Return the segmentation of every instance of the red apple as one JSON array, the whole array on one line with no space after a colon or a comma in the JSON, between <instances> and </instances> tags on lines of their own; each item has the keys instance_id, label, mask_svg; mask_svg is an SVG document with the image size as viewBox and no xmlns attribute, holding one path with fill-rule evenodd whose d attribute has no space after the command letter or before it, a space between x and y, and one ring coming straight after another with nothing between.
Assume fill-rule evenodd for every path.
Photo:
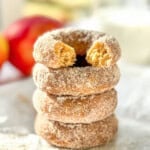
<instances>
[{"instance_id":1,"label":"red apple","mask_svg":"<svg viewBox=\"0 0 150 150\"><path fill-rule=\"evenodd\" d=\"M19 20L10 25L5 31L4 34L5 36L8 40L10 48L10 52L9 61L15 66L25 75L30 75L34 64L33 56L32 58L33 45L38 36L39 36L45 32L48 31L58 28L63 27L63 24L58 21L55 20L44 16L29 16L31 17L26 17Z\"/></svg>"}]
</instances>

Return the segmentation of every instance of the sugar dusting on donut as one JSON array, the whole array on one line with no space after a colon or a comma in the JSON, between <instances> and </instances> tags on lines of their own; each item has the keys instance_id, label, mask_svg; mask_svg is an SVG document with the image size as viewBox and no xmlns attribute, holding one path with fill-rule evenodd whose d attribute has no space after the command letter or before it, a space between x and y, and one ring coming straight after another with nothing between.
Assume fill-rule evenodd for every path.
<instances>
[{"instance_id":1,"label":"sugar dusting on donut","mask_svg":"<svg viewBox=\"0 0 150 150\"><path fill-rule=\"evenodd\" d=\"M77 29L70 29L65 28L67 29L61 29L55 30L51 32L46 33L37 40L34 46L34 50L33 55L35 59L35 61L43 64L51 68L59 68L73 66L76 62L77 57L78 55L82 56L86 55L86 62L93 66L104 67L108 67L116 63L120 56L120 48L118 43L116 39L113 37L100 32L94 31L85 30Z\"/></svg>"},{"instance_id":2,"label":"sugar dusting on donut","mask_svg":"<svg viewBox=\"0 0 150 150\"><path fill-rule=\"evenodd\" d=\"M34 108L40 113L46 114L46 115L49 119L66 123L89 123L104 119L112 114L113 114L117 104L117 94L115 90L113 89L100 94L91 95L83 96L67 96L69 95L61 96L51 95L38 89L34 92L33 101Z\"/></svg>"},{"instance_id":3,"label":"sugar dusting on donut","mask_svg":"<svg viewBox=\"0 0 150 150\"><path fill-rule=\"evenodd\" d=\"M94 94L101 93L112 88L117 84L120 77L120 73L118 67L115 65L111 66L107 68L94 67L90 66L84 67L68 67L57 69L48 68L45 66L41 64L36 64L33 70L33 78L37 87L51 94L62 95L71 95L78 96Z\"/></svg>"},{"instance_id":4,"label":"sugar dusting on donut","mask_svg":"<svg viewBox=\"0 0 150 150\"><path fill-rule=\"evenodd\" d=\"M37 134L40 135L50 143L50 144L62 147L80 149L98 146L98 145L102 145L107 143L114 138L117 132L118 126L118 122L115 116L113 115L103 120L88 124L71 124L59 122L51 121L45 118L47 117L38 115L36 119L35 125L35 129Z\"/></svg>"}]
</instances>

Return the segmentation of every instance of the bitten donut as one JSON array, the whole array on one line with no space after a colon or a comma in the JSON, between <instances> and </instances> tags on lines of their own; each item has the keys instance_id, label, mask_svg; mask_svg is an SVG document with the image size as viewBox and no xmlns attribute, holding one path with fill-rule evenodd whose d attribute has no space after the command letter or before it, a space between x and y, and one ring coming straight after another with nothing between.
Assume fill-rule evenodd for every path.
<instances>
[{"instance_id":1,"label":"bitten donut","mask_svg":"<svg viewBox=\"0 0 150 150\"><path fill-rule=\"evenodd\" d=\"M60 96L50 95L40 90L36 90L34 93L33 98L33 104L38 113L42 113L47 115L50 120L58 121L66 123L89 123L97 121L102 120L114 113L117 103L117 95L116 91L113 89L112 90L105 92L101 94L85 96L80 97L66 96Z\"/></svg>"},{"instance_id":2,"label":"bitten donut","mask_svg":"<svg viewBox=\"0 0 150 150\"><path fill-rule=\"evenodd\" d=\"M33 78L35 83L38 88L49 93L49 94L58 95L71 95L75 96L78 95L82 96L83 95L87 95L98 94L111 89L116 85L119 79L120 75L117 65L110 66L109 68L94 67L90 66L84 67L70 67L55 69L48 68L45 66L41 64L37 64L34 66L33 73Z\"/></svg>"},{"instance_id":3,"label":"bitten donut","mask_svg":"<svg viewBox=\"0 0 150 150\"><path fill-rule=\"evenodd\" d=\"M93 147L105 144L112 140L116 134L118 126L118 124L117 120L114 115L111 116L101 121L96 122L88 124L67 124L59 122L51 121L47 120L47 118L43 116L39 116L39 114L36 119L35 125L35 129L36 133L44 138L47 142L51 144L59 147L72 148L78 149L81 148L86 148Z\"/></svg>"},{"instance_id":4,"label":"bitten donut","mask_svg":"<svg viewBox=\"0 0 150 150\"><path fill-rule=\"evenodd\" d=\"M94 66L104 67L108 67L116 63L120 56L121 51L118 43L116 39L113 37L109 35L95 31L84 30L76 29L70 29L65 28L67 29L61 29L45 33L43 36L39 37L34 46L34 50L33 54L35 61L43 64L51 68L60 68L64 67L73 66L73 65L78 66L78 62L82 61L86 62L86 64Z\"/></svg>"}]
</instances>

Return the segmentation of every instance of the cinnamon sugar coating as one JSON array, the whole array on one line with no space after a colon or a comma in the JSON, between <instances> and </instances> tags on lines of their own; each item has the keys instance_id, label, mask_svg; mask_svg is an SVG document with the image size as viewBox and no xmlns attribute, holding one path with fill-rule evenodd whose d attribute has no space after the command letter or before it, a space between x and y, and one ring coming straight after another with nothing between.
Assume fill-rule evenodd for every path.
<instances>
[{"instance_id":1,"label":"cinnamon sugar coating","mask_svg":"<svg viewBox=\"0 0 150 150\"><path fill-rule=\"evenodd\" d=\"M33 73L33 78L35 83L38 88L50 94L57 95L67 95L78 96L89 95L98 94L111 89L118 83L120 77L120 73L118 68L117 65L110 66L109 68L91 67L93 66L81 67L71 67L56 69L47 68L47 67L41 64L37 64L34 66Z\"/></svg>"},{"instance_id":2,"label":"cinnamon sugar coating","mask_svg":"<svg viewBox=\"0 0 150 150\"><path fill-rule=\"evenodd\" d=\"M105 93L100 94L85 96L79 97L81 96L62 96L50 95L45 92L42 91L37 89L34 93L33 98L33 103L34 107L37 111L37 112L45 114L51 120L58 121L66 123L89 123L97 121L104 119L112 114L113 114L117 104L117 94L115 90L113 89L109 91L103 92Z\"/></svg>"},{"instance_id":3,"label":"cinnamon sugar coating","mask_svg":"<svg viewBox=\"0 0 150 150\"><path fill-rule=\"evenodd\" d=\"M67 124L59 122L52 121L48 120L45 116L42 116L38 115L36 119L35 125L35 129L36 133L44 138L48 142L53 145L60 147L80 149L98 146L101 145L108 143L109 141L113 139L116 134L118 126L118 122L114 115L110 116L107 118L103 120L88 124Z\"/></svg>"},{"instance_id":4,"label":"cinnamon sugar coating","mask_svg":"<svg viewBox=\"0 0 150 150\"><path fill-rule=\"evenodd\" d=\"M119 45L116 39L113 37L100 32L94 31L76 29L72 29L68 28L70 29L59 29L54 31L48 32L41 36L36 42L34 46L34 50L33 54L35 61L43 64L51 68L59 68L71 66L76 62L77 55L86 56L87 63L91 64L92 66L107 67L111 66L111 65L115 64L120 57L121 53Z\"/></svg>"}]
</instances>

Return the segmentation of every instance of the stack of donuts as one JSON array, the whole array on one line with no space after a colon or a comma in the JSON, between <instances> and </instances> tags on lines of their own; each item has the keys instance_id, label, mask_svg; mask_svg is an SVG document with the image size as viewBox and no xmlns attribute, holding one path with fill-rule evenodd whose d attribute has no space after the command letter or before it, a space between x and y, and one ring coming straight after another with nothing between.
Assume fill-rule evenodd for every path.
<instances>
[{"instance_id":1,"label":"stack of donuts","mask_svg":"<svg viewBox=\"0 0 150 150\"><path fill-rule=\"evenodd\" d=\"M49 143L58 147L73 148L77 149L80 148L87 148L105 144L112 140L117 133L118 123L114 113L117 103L117 93L114 87L118 82L120 77L119 69L116 64L117 61L120 57L120 48L117 40L113 37L101 32L76 29L68 29L66 28L48 32L38 38L34 46L34 50L33 55L36 62L33 71L33 78L37 88L33 96L33 104L37 112L38 112L35 123L35 130L37 134L41 136Z\"/></svg>"}]
</instances>

